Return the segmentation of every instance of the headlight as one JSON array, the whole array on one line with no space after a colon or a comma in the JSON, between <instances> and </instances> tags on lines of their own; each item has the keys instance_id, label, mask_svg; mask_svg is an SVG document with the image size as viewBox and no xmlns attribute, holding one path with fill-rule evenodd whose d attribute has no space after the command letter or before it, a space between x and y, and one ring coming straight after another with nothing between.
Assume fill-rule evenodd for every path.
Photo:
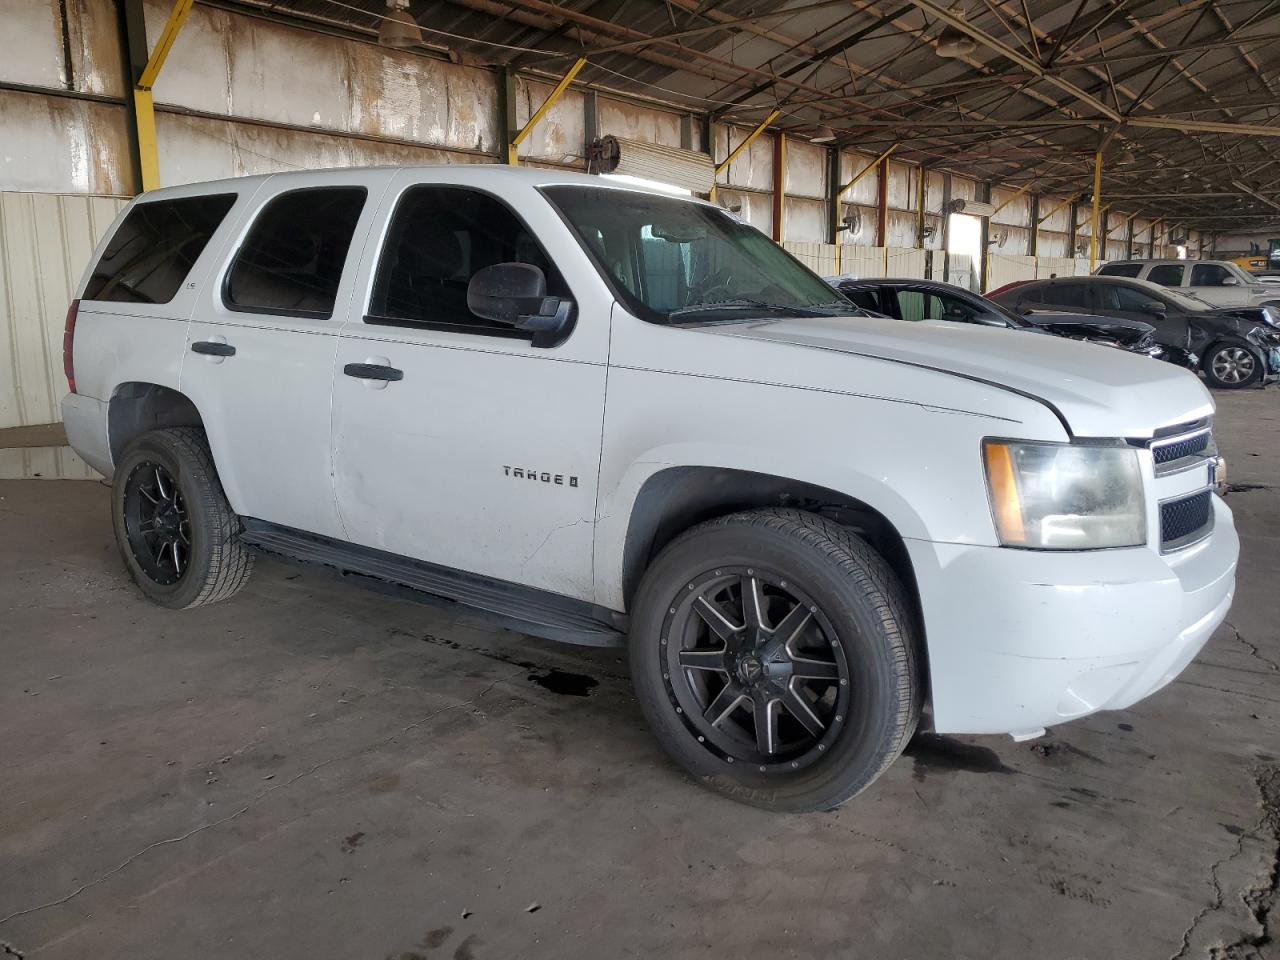
<instances>
[{"instance_id":1,"label":"headlight","mask_svg":"<svg viewBox=\"0 0 1280 960\"><path fill-rule=\"evenodd\" d=\"M1052 550L1074 550L1143 545L1147 540L1142 482L1137 451L1129 447L992 440L984 440L983 451L991 507L1000 541L1005 546Z\"/></svg>"}]
</instances>

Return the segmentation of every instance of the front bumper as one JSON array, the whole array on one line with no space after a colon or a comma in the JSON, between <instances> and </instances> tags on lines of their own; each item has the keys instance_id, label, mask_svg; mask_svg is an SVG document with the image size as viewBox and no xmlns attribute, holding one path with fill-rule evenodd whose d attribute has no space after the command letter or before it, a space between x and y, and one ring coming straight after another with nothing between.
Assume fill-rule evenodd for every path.
<instances>
[{"instance_id":1,"label":"front bumper","mask_svg":"<svg viewBox=\"0 0 1280 960\"><path fill-rule=\"evenodd\" d=\"M1025 733L1102 710L1129 707L1173 680L1193 659L1226 616L1233 596L1239 544L1228 506L1214 496L1215 526L1212 536L1183 551L1163 556L1148 548L1054 553L906 540L917 578L927 637L934 726L939 733Z\"/></svg>"}]
</instances>

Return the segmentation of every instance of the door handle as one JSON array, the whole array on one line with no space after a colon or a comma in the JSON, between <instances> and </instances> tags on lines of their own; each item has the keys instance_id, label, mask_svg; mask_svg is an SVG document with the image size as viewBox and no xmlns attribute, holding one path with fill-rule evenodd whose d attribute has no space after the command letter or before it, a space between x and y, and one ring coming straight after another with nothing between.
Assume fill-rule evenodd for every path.
<instances>
[{"instance_id":1,"label":"door handle","mask_svg":"<svg viewBox=\"0 0 1280 960\"><path fill-rule=\"evenodd\" d=\"M229 357L236 355L236 348L226 342L210 341L197 341L192 343L190 349L195 353L219 357Z\"/></svg>"},{"instance_id":2,"label":"door handle","mask_svg":"<svg viewBox=\"0 0 1280 960\"><path fill-rule=\"evenodd\" d=\"M404 375L402 370L385 365L370 363L349 363L344 366L343 371L345 375L364 380L371 380L393 382L402 380Z\"/></svg>"}]
</instances>

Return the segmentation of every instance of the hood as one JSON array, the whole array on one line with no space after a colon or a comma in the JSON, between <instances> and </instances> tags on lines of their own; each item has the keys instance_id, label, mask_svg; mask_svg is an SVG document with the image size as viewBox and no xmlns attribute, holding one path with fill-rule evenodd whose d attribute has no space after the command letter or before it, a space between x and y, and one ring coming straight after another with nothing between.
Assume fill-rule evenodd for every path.
<instances>
[{"instance_id":1,"label":"hood","mask_svg":"<svg viewBox=\"0 0 1280 960\"><path fill-rule=\"evenodd\" d=\"M1147 438L1158 428L1209 416L1214 410L1211 398L1196 376L1176 366L1108 347L1067 339L1025 335L1015 331L962 324L927 324L869 317L823 318L772 319L730 324L709 324L698 329L710 335L770 341L818 350L832 351L934 370L996 385L1043 402L1057 411L1075 437Z\"/></svg>"},{"instance_id":2,"label":"hood","mask_svg":"<svg viewBox=\"0 0 1280 960\"><path fill-rule=\"evenodd\" d=\"M1152 343L1155 326L1138 320L1047 311L1024 314L1023 319L1035 327L1063 336L1081 339L1092 339L1108 343L1117 343L1127 347L1137 348Z\"/></svg>"}]
</instances>

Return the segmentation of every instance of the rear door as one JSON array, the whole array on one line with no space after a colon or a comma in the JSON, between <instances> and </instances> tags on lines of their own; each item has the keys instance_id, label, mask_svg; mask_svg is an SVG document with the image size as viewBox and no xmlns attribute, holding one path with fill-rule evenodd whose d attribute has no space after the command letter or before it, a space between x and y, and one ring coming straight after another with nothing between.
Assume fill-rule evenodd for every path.
<instances>
[{"instance_id":1,"label":"rear door","mask_svg":"<svg viewBox=\"0 0 1280 960\"><path fill-rule=\"evenodd\" d=\"M341 536L330 473L330 408L334 358L355 271L348 264L348 252L360 250L390 171L338 171L269 179L222 253L220 270L209 279L191 321L181 387L200 409L222 483L233 507L240 514L323 535Z\"/></svg>"},{"instance_id":2,"label":"rear door","mask_svg":"<svg viewBox=\"0 0 1280 960\"><path fill-rule=\"evenodd\" d=\"M592 285L571 282L538 239L564 227L548 203L525 183L499 197L464 183L417 183L409 170L391 191L361 272L360 290L338 347L333 406L334 487L349 540L360 545L582 599L593 595L592 551L604 405L610 300L590 300ZM559 345L534 348L527 334L470 314L466 289L473 274L485 266L512 261L536 265L546 274L548 294L573 298L578 309L573 332Z\"/></svg>"}]
</instances>

